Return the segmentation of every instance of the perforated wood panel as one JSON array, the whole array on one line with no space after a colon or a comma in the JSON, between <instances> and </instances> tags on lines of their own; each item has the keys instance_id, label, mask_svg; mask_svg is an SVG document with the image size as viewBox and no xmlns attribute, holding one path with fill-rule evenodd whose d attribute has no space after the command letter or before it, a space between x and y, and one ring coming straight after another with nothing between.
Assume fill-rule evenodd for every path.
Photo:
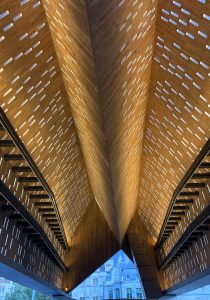
<instances>
[{"instance_id":1,"label":"perforated wood panel","mask_svg":"<svg viewBox=\"0 0 210 300\"><path fill-rule=\"evenodd\" d=\"M176 200L174 204L166 224L169 226L163 231L162 241L159 245L161 255L162 262L172 249L189 226L193 227L192 226L193 221L208 207L209 203L210 196L210 192L209 179L207 179L209 176L208 168L210 165L209 161L210 157L208 154L202 161L200 165L195 171L191 178L190 178L185 186L181 189L180 194L177 195ZM171 230L169 225L172 225ZM210 151L208 149L207 153ZM189 185L191 187L189 190Z\"/></svg>"},{"instance_id":2,"label":"perforated wood panel","mask_svg":"<svg viewBox=\"0 0 210 300\"><path fill-rule=\"evenodd\" d=\"M73 120L70 112L69 105L59 68L49 29L46 20L44 10L40 1L32 0L23 0L21 1L1 1L0 6L0 100L1 106L32 156L54 193L68 238L71 237L77 226L89 203L93 199L82 157L80 152Z\"/></svg>"},{"instance_id":3,"label":"perforated wood panel","mask_svg":"<svg viewBox=\"0 0 210 300\"><path fill-rule=\"evenodd\" d=\"M26 229L23 229L20 224L20 220L14 218L14 213L9 209L9 205L3 205L2 199L0 199L0 258L1 262L12 264L15 263L17 268L20 272L24 270L26 274L44 280L47 284L52 284L56 287L61 289L62 287L63 271L59 270L55 263L49 258L45 252L45 249L38 245L38 242L35 242L30 236L31 234L27 233Z\"/></svg>"},{"instance_id":4,"label":"perforated wood panel","mask_svg":"<svg viewBox=\"0 0 210 300\"><path fill-rule=\"evenodd\" d=\"M209 99L210 95L209 82L210 54L209 41L210 19L210 1L185 1L164 1L160 0L158 8L156 30L155 49L150 89L149 104L145 134L139 195L139 213L142 219L154 236L158 235L162 224L173 192L191 164L209 137L210 105Z\"/></svg>"},{"instance_id":5,"label":"perforated wood panel","mask_svg":"<svg viewBox=\"0 0 210 300\"><path fill-rule=\"evenodd\" d=\"M3 159L3 153L1 149L0 151L0 172L1 176L0 178L4 185L8 187L9 190L19 201L27 210L34 219L38 222L53 245L58 253L60 258L64 261L64 255L65 253L52 231L50 229L47 223L45 223L45 219L41 217L43 216L39 213L37 208L34 204L34 201L31 200L28 194L24 191L24 187L22 183L18 182L18 179L15 173L11 172L11 165Z\"/></svg>"},{"instance_id":6,"label":"perforated wood panel","mask_svg":"<svg viewBox=\"0 0 210 300\"><path fill-rule=\"evenodd\" d=\"M86 210L89 203L96 200L109 225L117 238L122 239L136 207L137 196L139 214L151 233L156 237L159 232L173 191L209 136L209 39L210 5L208 1L200 0L159 1L156 29L155 48L151 81L150 70L154 41L156 6L157 0L137 0L94 1L86 0L74 1L66 0L22 0L18 1L1 1L0 6L0 100L1 106L32 156L55 195L68 239L72 236ZM149 102L144 141L143 136L148 94ZM81 154L77 136L77 131L82 150ZM143 157L141 151L144 144Z\"/></svg>"},{"instance_id":7,"label":"perforated wood panel","mask_svg":"<svg viewBox=\"0 0 210 300\"><path fill-rule=\"evenodd\" d=\"M162 290L164 290L161 276L159 276L154 253L153 248L154 250L155 240L151 236L141 221L137 213L136 212L130 223L128 229L127 233L129 241L129 243L139 271L146 296L149 299L156 299L162 296Z\"/></svg>"},{"instance_id":8,"label":"perforated wood panel","mask_svg":"<svg viewBox=\"0 0 210 300\"><path fill-rule=\"evenodd\" d=\"M202 237L199 237L197 241L192 244L187 251L186 251L166 269L163 273L165 284L165 288L167 289L175 285L180 283L184 284L185 281L194 279L195 280L199 278L199 276L203 277L202 271L204 275L209 265L210 254L209 250L210 232L206 231Z\"/></svg>"},{"instance_id":9,"label":"perforated wood panel","mask_svg":"<svg viewBox=\"0 0 210 300\"><path fill-rule=\"evenodd\" d=\"M94 64L87 13L86 1L70 1L44 0L43 2L46 12L54 43L60 64L66 88L75 122L78 132L86 164L94 194L107 220L113 231L118 237L118 226L116 216L115 205L113 202L113 193L111 183L111 176L109 166L108 154L106 150L106 141L103 128L103 123L101 111Z\"/></svg>"},{"instance_id":10,"label":"perforated wood panel","mask_svg":"<svg viewBox=\"0 0 210 300\"><path fill-rule=\"evenodd\" d=\"M146 111L152 54L153 50L155 17L157 0L150 1L146 0L142 1L122 1L87 1L89 19L98 85L101 107L104 123L105 134L107 141L107 149L109 156L112 183L114 194L114 202L116 207L121 240L123 238L135 210L138 193L141 151L142 147L142 141Z\"/></svg>"},{"instance_id":11,"label":"perforated wood panel","mask_svg":"<svg viewBox=\"0 0 210 300\"><path fill-rule=\"evenodd\" d=\"M95 201L90 203L85 214L84 215L70 243L70 249L68 259L67 258L68 273L65 274L64 283L64 289L67 285L70 291L83 281L119 250L119 245L103 216L100 209Z\"/></svg>"},{"instance_id":12,"label":"perforated wood panel","mask_svg":"<svg viewBox=\"0 0 210 300\"><path fill-rule=\"evenodd\" d=\"M64 80L83 151L94 195L107 221L118 239L122 240L130 220L136 207L139 177L141 147L144 123L153 44L153 40L156 6L156 1L101 1L73 1L43 0L44 5L64 78Z\"/></svg>"}]
</instances>

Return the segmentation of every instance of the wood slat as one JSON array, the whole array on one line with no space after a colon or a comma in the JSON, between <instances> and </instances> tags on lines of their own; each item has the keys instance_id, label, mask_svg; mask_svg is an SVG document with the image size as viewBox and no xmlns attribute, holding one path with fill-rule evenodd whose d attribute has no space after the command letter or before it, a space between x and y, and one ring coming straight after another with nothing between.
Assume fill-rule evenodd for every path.
<instances>
[{"instance_id":1,"label":"wood slat","mask_svg":"<svg viewBox=\"0 0 210 300\"><path fill-rule=\"evenodd\" d=\"M210 92L210 79L209 75L210 59L207 39L198 32L209 35L209 21L202 16L205 14L210 15L210 1L189 1L185 0L173 1L158 0L158 4L154 50L154 57L150 82L149 102L145 127L144 147L141 167L139 197L139 212L149 231L158 238L173 192L200 151L210 136L209 126L210 110L209 104ZM210 174L201 174L193 175L192 179L206 179Z\"/></svg>"},{"instance_id":2,"label":"wood slat","mask_svg":"<svg viewBox=\"0 0 210 300\"><path fill-rule=\"evenodd\" d=\"M51 189L55 197L68 240L71 237L87 207L93 197L79 144L62 77L42 2L33 0L31 1L0 1L0 14L8 10L8 15L0 18L1 37L5 39L0 41L0 74L1 78L0 95L0 105L18 135ZM21 172L20 167L14 168L13 160L17 158L11 148L5 148L5 158L13 164L13 172ZM4 128L0 127L1 135L5 134ZM12 24L12 27L7 29L7 24ZM2 135L0 139L7 138Z\"/></svg>"}]
</instances>

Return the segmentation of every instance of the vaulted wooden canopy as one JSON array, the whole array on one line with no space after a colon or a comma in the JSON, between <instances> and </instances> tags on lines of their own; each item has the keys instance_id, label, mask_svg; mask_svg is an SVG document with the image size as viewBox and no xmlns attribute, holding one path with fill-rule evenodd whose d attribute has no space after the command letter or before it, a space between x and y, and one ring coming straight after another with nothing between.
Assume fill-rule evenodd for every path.
<instances>
[{"instance_id":1,"label":"vaulted wooden canopy","mask_svg":"<svg viewBox=\"0 0 210 300\"><path fill-rule=\"evenodd\" d=\"M156 1L56 1L43 1L52 35L53 40L58 57L73 116L75 121L93 193L107 221L118 239L122 240L135 209L138 193L140 161L145 115L147 102L155 23Z\"/></svg>"},{"instance_id":2,"label":"vaulted wooden canopy","mask_svg":"<svg viewBox=\"0 0 210 300\"><path fill-rule=\"evenodd\" d=\"M110 228L119 242L122 242L132 217L137 210L140 218L155 238L160 231L173 191L209 137L210 99L210 69L210 4L208 0L179 1L149 0L30 0L10 1L2 0L0 4L0 101L1 107L54 193L67 239L71 240L91 202L96 201Z\"/></svg>"}]
</instances>

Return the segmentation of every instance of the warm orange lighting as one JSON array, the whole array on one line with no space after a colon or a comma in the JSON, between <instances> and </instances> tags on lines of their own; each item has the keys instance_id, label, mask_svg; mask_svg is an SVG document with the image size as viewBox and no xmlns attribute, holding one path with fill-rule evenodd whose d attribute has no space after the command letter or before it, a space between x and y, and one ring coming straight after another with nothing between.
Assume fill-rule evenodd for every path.
<instances>
[{"instance_id":1,"label":"warm orange lighting","mask_svg":"<svg viewBox=\"0 0 210 300\"><path fill-rule=\"evenodd\" d=\"M66 286L65 291L68 291L69 287L68 289L68 286Z\"/></svg>"}]
</instances>

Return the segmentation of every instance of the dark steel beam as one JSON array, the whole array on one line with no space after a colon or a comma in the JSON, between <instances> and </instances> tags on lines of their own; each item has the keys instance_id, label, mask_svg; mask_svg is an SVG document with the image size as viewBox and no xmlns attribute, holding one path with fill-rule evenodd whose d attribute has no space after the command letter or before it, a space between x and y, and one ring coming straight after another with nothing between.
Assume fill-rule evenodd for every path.
<instances>
[{"instance_id":1,"label":"dark steel beam","mask_svg":"<svg viewBox=\"0 0 210 300\"><path fill-rule=\"evenodd\" d=\"M199 192L198 191L195 191L191 192L180 192L178 196L199 196Z\"/></svg>"},{"instance_id":2,"label":"dark steel beam","mask_svg":"<svg viewBox=\"0 0 210 300\"><path fill-rule=\"evenodd\" d=\"M8 140L4 139L6 140L0 140L0 147L15 147L15 145L13 141L12 140Z\"/></svg>"},{"instance_id":3,"label":"dark steel beam","mask_svg":"<svg viewBox=\"0 0 210 300\"><path fill-rule=\"evenodd\" d=\"M56 221L56 217L54 218L48 218L44 221L48 222L52 222Z\"/></svg>"},{"instance_id":4,"label":"dark steel beam","mask_svg":"<svg viewBox=\"0 0 210 300\"><path fill-rule=\"evenodd\" d=\"M20 154L5 154L4 156L4 160L7 161L24 161L24 159L22 155Z\"/></svg>"},{"instance_id":5,"label":"dark steel beam","mask_svg":"<svg viewBox=\"0 0 210 300\"><path fill-rule=\"evenodd\" d=\"M164 234L167 233L165 234L169 234L173 232L173 230L169 229L165 229Z\"/></svg>"},{"instance_id":6,"label":"dark steel beam","mask_svg":"<svg viewBox=\"0 0 210 300\"><path fill-rule=\"evenodd\" d=\"M52 206L52 202L48 202L44 201L46 202L41 201L37 201L37 203L36 201L34 205L37 206ZM55 220L56 220L56 219L55 218Z\"/></svg>"},{"instance_id":7,"label":"dark steel beam","mask_svg":"<svg viewBox=\"0 0 210 300\"><path fill-rule=\"evenodd\" d=\"M168 220L167 225L178 225L178 222L176 221L169 221Z\"/></svg>"},{"instance_id":8,"label":"dark steel beam","mask_svg":"<svg viewBox=\"0 0 210 300\"><path fill-rule=\"evenodd\" d=\"M210 162L205 162L201 163L202 164L198 167L201 168L210 168Z\"/></svg>"},{"instance_id":9,"label":"dark steel beam","mask_svg":"<svg viewBox=\"0 0 210 300\"><path fill-rule=\"evenodd\" d=\"M196 236L203 236L204 233L200 231L195 230L197 231L193 232L191 236L193 237Z\"/></svg>"},{"instance_id":10,"label":"dark steel beam","mask_svg":"<svg viewBox=\"0 0 210 300\"><path fill-rule=\"evenodd\" d=\"M16 173L20 172L18 173L27 172L33 172L31 168L28 166L12 166L12 172L18 172Z\"/></svg>"},{"instance_id":11,"label":"dark steel beam","mask_svg":"<svg viewBox=\"0 0 210 300\"><path fill-rule=\"evenodd\" d=\"M33 199L31 200L36 199L50 199L49 195L47 194L32 194L30 195L30 199Z\"/></svg>"},{"instance_id":12,"label":"dark steel beam","mask_svg":"<svg viewBox=\"0 0 210 300\"><path fill-rule=\"evenodd\" d=\"M185 214L185 212L181 211L171 211L171 216L180 216L180 215L184 216Z\"/></svg>"},{"instance_id":13,"label":"dark steel beam","mask_svg":"<svg viewBox=\"0 0 210 300\"><path fill-rule=\"evenodd\" d=\"M203 179L210 178L210 173L209 172L207 173L196 173L192 175L192 179Z\"/></svg>"},{"instance_id":14,"label":"dark steel beam","mask_svg":"<svg viewBox=\"0 0 210 300\"><path fill-rule=\"evenodd\" d=\"M174 207L173 205L173 210L188 210L189 208L189 206L183 205L175 205Z\"/></svg>"},{"instance_id":15,"label":"dark steel beam","mask_svg":"<svg viewBox=\"0 0 210 300\"><path fill-rule=\"evenodd\" d=\"M59 227L59 224L49 223L48 226L52 229L57 229L58 231Z\"/></svg>"},{"instance_id":16,"label":"dark steel beam","mask_svg":"<svg viewBox=\"0 0 210 300\"><path fill-rule=\"evenodd\" d=\"M26 191L33 191L31 192L36 191L44 191L44 190L43 186L25 186L24 189Z\"/></svg>"},{"instance_id":17,"label":"dark steel beam","mask_svg":"<svg viewBox=\"0 0 210 300\"><path fill-rule=\"evenodd\" d=\"M192 199L176 199L175 203L178 204L190 204L194 203L194 200Z\"/></svg>"},{"instance_id":18,"label":"dark steel beam","mask_svg":"<svg viewBox=\"0 0 210 300\"><path fill-rule=\"evenodd\" d=\"M181 219L181 217L171 216L169 217L169 221L180 221Z\"/></svg>"},{"instance_id":19,"label":"dark steel beam","mask_svg":"<svg viewBox=\"0 0 210 300\"><path fill-rule=\"evenodd\" d=\"M0 131L5 131L5 130L2 124L0 124Z\"/></svg>"},{"instance_id":20,"label":"dark steel beam","mask_svg":"<svg viewBox=\"0 0 210 300\"><path fill-rule=\"evenodd\" d=\"M36 177L30 177L20 176L22 177L18 177L18 181L21 182L25 182L23 183L27 182L34 183L32 182L36 183L34 182L39 182L38 178Z\"/></svg>"},{"instance_id":21,"label":"dark steel beam","mask_svg":"<svg viewBox=\"0 0 210 300\"><path fill-rule=\"evenodd\" d=\"M43 213L42 216L46 218L51 217L56 217L56 214L54 213Z\"/></svg>"},{"instance_id":22,"label":"dark steel beam","mask_svg":"<svg viewBox=\"0 0 210 300\"><path fill-rule=\"evenodd\" d=\"M52 212L55 210L52 208L39 208L38 211L41 212Z\"/></svg>"},{"instance_id":23,"label":"dark steel beam","mask_svg":"<svg viewBox=\"0 0 210 300\"><path fill-rule=\"evenodd\" d=\"M187 183L185 186L185 188L205 188L205 183L203 182L194 182L192 183Z\"/></svg>"}]
</instances>

